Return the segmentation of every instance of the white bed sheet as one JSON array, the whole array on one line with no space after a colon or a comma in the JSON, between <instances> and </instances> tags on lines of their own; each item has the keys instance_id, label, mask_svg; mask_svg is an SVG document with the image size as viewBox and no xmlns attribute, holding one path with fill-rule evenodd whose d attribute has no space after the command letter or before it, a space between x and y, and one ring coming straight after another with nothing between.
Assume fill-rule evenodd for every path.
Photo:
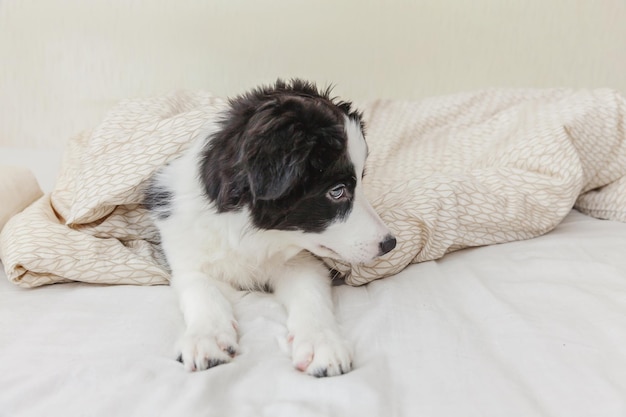
<instances>
[{"instance_id":1,"label":"white bed sheet","mask_svg":"<svg viewBox=\"0 0 626 417\"><path fill-rule=\"evenodd\" d=\"M0 416L383 416L626 416L626 224L597 220L573 211L555 231L537 239L455 252L439 260L411 266L398 275L357 288L342 285L334 287L335 308L346 335L354 347L354 371L339 377L315 379L293 369L286 348L285 312L269 294L250 294L235 306L241 332L241 353L232 363L199 373L188 373L175 361L173 347L184 323L169 287L101 286L73 283L26 290L12 286L0 272ZM26 162L2 150L0 160L9 158L33 167L37 176L47 185L58 166L58 152L52 157L37 154Z\"/></svg>"}]
</instances>

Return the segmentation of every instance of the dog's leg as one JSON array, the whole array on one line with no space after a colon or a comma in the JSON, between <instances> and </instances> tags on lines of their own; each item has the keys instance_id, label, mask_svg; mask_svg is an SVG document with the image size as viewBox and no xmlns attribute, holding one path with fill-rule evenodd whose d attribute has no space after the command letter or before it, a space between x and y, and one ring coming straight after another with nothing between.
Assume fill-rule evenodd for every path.
<instances>
[{"instance_id":1,"label":"dog's leg","mask_svg":"<svg viewBox=\"0 0 626 417\"><path fill-rule=\"evenodd\" d=\"M318 261L311 256L302 254L290 261L273 283L276 296L285 306L288 314L287 325L292 351L292 360L295 367L300 370L317 377L339 375L350 371L352 366L351 359L351 353L347 343L340 335L339 327L334 317L330 282L326 268Z\"/></svg>"},{"instance_id":2,"label":"dog's leg","mask_svg":"<svg viewBox=\"0 0 626 417\"><path fill-rule=\"evenodd\" d=\"M178 295L181 308L186 325L186 330L178 345L179 359L189 371L204 370L222 364L230 362L237 352L237 324L234 318L232 306L226 295L233 289L223 288L224 284L211 279L201 272L175 272L172 279L172 285Z\"/></svg>"}]
</instances>

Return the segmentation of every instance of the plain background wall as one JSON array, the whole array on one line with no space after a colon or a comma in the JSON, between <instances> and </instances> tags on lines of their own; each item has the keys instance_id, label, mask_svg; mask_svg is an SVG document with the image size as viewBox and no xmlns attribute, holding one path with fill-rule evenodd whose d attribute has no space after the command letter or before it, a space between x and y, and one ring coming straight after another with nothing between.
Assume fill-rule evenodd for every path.
<instances>
[{"instance_id":1,"label":"plain background wall","mask_svg":"<svg viewBox=\"0 0 626 417\"><path fill-rule=\"evenodd\" d=\"M205 89L220 95L233 95L258 84L270 82L279 77L303 76L324 85L336 84L335 93L349 99L396 98L412 99L486 87L611 87L626 92L626 0L409 0L323 0L317 1L283 0L0 0L0 146L60 147L70 135L97 124L108 108L121 98L154 95L181 89Z\"/></svg>"}]
</instances>

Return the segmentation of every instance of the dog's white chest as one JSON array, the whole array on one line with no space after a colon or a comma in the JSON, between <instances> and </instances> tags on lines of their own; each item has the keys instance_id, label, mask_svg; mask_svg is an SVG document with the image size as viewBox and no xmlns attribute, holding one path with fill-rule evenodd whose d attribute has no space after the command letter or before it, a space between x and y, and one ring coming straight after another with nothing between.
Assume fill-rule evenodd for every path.
<instances>
[{"instance_id":1,"label":"dog's white chest","mask_svg":"<svg viewBox=\"0 0 626 417\"><path fill-rule=\"evenodd\" d=\"M215 224L210 228L205 228L199 240L201 250L197 252L201 257L202 271L208 276L215 278L239 288L256 288L269 282L277 269L281 267L301 249L294 249L284 245L279 245L263 233L242 233L240 228L236 234L232 230L214 230Z\"/></svg>"}]
</instances>

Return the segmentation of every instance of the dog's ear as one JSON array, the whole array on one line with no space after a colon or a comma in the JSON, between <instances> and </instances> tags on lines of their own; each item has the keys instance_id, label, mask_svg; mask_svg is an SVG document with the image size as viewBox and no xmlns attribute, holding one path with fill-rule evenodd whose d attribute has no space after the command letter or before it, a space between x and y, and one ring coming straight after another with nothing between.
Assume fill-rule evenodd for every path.
<instances>
[{"instance_id":1,"label":"dog's ear","mask_svg":"<svg viewBox=\"0 0 626 417\"><path fill-rule=\"evenodd\" d=\"M246 139L242 141L243 148L240 150L253 201L262 200L276 200L288 194L294 186L302 181L307 171L308 159L316 140L315 135L309 127L310 123L303 123L303 105L300 99L271 100L259 107L247 122L245 133Z\"/></svg>"},{"instance_id":2,"label":"dog's ear","mask_svg":"<svg viewBox=\"0 0 626 417\"><path fill-rule=\"evenodd\" d=\"M255 149L246 150L247 159L245 164L249 187L253 200L276 200L288 194L305 177L307 169L307 162L311 149L298 141L289 141L283 136L286 132L275 132L272 137L257 137L253 145ZM297 145L289 150L289 146Z\"/></svg>"}]
</instances>

